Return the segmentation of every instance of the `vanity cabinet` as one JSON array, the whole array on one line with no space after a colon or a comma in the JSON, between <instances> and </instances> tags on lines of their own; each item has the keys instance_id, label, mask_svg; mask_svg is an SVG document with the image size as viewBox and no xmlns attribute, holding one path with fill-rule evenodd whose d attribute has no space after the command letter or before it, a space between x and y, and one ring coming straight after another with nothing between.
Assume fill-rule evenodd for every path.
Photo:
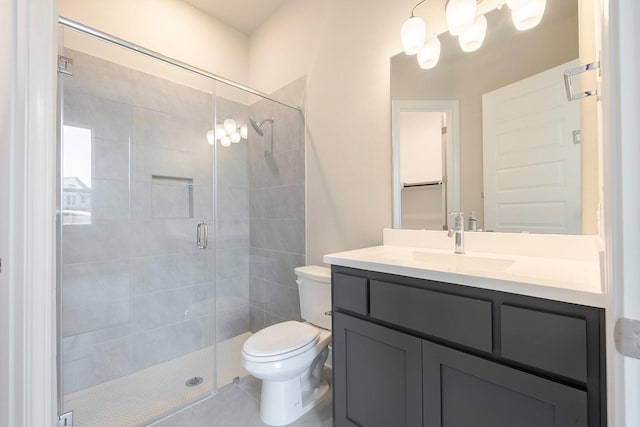
<instances>
[{"instance_id":1,"label":"vanity cabinet","mask_svg":"<svg viewBox=\"0 0 640 427\"><path fill-rule=\"evenodd\" d=\"M602 309L483 289L337 266L332 266L333 326L334 426L517 427L605 426L604 313Z\"/></svg>"}]
</instances>

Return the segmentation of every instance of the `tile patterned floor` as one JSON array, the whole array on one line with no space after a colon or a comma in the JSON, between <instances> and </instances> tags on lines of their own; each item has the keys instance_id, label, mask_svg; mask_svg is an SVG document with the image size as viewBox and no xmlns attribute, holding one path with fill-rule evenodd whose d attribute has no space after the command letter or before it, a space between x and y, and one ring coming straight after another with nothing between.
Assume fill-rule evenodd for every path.
<instances>
[{"instance_id":1,"label":"tile patterned floor","mask_svg":"<svg viewBox=\"0 0 640 427\"><path fill-rule=\"evenodd\" d=\"M252 377L246 377L237 384L231 384L219 390L217 395L183 410L166 419L151 425L155 427L263 427L267 425L262 423L259 416L260 381ZM321 403L289 426L294 427L332 427L332 399L330 393ZM325 370L325 378L330 378L330 370Z\"/></svg>"},{"instance_id":2,"label":"tile patterned floor","mask_svg":"<svg viewBox=\"0 0 640 427\"><path fill-rule=\"evenodd\" d=\"M221 342L217 346L217 387L220 388L232 383L235 377L243 378L249 375L242 367L240 361L240 356L244 343L252 334L250 331L245 333Z\"/></svg>"}]
</instances>

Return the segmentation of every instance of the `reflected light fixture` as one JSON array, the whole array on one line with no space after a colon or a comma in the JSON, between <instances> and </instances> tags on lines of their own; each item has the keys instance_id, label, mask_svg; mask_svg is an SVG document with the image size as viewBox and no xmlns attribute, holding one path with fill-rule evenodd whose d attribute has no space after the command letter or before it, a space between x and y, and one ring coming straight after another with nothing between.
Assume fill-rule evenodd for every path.
<instances>
[{"instance_id":1,"label":"reflected light fixture","mask_svg":"<svg viewBox=\"0 0 640 427\"><path fill-rule=\"evenodd\" d=\"M487 20L484 14L477 15L477 6L484 0L446 0L444 13L448 29L451 35L457 36L462 52L472 52L478 50L483 44L487 31ZM437 34L427 37L428 32L424 20L415 15L415 10L429 0L422 0L415 5L411 11L410 17L403 23L401 30L401 41L404 52L409 55L417 54L417 58L420 68L429 69L437 65L441 50L440 41ZM499 9L506 3L510 7L513 23L517 30L524 31L535 27L541 22L546 6L546 0L500 0L495 7Z\"/></svg>"},{"instance_id":2,"label":"reflected light fixture","mask_svg":"<svg viewBox=\"0 0 640 427\"><path fill-rule=\"evenodd\" d=\"M233 118L228 118L223 121L223 127L227 134L230 134L236 131L236 122Z\"/></svg>"},{"instance_id":3,"label":"reflected light fixture","mask_svg":"<svg viewBox=\"0 0 640 427\"><path fill-rule=\"evenodd\" d=\"M474 22L476 15L476 0L450 0L446 3L445 10L446 20L449 31L452 35L458 35L466 31Z\"/></svg>"},{"instance_id":4,"label":"reflected light fixture","mask_svg":"<svg viewBox=\"0 0 640 427\"><path fill-rule=\"evenodd\" d=\"M429 41L428 40L419 52L417 57L418 59L419 66L424 69L429 69L434 68L437 64L439 59L441 47L441 43L437 36L433 36Z\"/></svg>"},{"instance_id":5,"label":"reflected light fixture","mask_svg":"<svg viewBox=\"0 0 640 427\"><path fill-rule=\"evenodd\" d=\"M512 18L514 25L518 30L523 31L528 30L538 25L543 17L546 5L546 0L508 0L507 3L511 10L512 14Z\"/></svg>"},{"instance_id":6,"label":"reflected light fixture","mask_svg":"<svg viewBox=\"0 0 640 427\"><path fill-rule=\"evenodd\" d=\"M470 26L459 35L459 42L461 49L465 52L473 52L481 47L485 38L487 29L487 18L483 15L479 15Z\"/></svg>"},{"instance_id":7,"label":"reflected light fixture","mask_svg":"<svg viewBox=\"0 0 640 427\"><path fill-rule=\"evenodd\" d=\"M225 130L223 125L219 124L217 124L215 128L215 133L216 139L219 139L225 136L226 136L227 132Z\"/></svg>"},{"instance_id":8,"label":"reflected light fixture","mask_svg":"<svg viewBox=\"0 0 640 427\"><path fill-rule=\"evenodd\" d=\"M221 124L217 124L213 130L208 130L206 134L208 143L213 145L217 139L223 147L227 147L231 145L231 143L238 143L243 139L248 139L248 131L247 124L243 124L239 125L233 118L227 118Z\"/></svg>"}]
</instances>

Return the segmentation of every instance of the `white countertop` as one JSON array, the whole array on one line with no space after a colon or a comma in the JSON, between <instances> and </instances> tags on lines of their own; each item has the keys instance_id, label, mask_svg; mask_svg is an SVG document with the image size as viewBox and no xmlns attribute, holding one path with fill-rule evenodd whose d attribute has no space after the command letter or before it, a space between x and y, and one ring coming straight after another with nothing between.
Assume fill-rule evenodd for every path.
<instances>
[{"instance_id":1,"label":"white countertop","mask_svg":"<svg viewBox=\"0 0 640 427\"><path fill-rule=\"evenodd\" d=\"M465 254L453 254L453 241L442 237L447 233L436 231L385 230L384 245L325 255L324 262L329 264L379 272L470 286L596 307L605 307L605 298L601 283L599 243L596 236L554 236L549 239L536 235L526 235L494 233L466 233L467 249ZM448 243L449 249L442 248Z\"/></svg>"}]
</instances>

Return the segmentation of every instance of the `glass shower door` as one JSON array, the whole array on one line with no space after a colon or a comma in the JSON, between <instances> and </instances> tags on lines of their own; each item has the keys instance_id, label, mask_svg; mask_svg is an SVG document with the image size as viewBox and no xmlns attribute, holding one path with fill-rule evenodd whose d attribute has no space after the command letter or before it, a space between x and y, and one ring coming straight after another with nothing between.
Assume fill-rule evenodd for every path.
<instances>
[{"instance_id":1,"label":"glass shower door","mask_svg":"<svg viewBox=\"0 0 640 427\"><path fill-rule=\"evenodd\" d=\"M60 177L60 190L59 317L61 413L73 411L75 426L132 426L145 423L215 391L215 254L213 218L213 146L207 142L207 132L212 128L213 106L213 82L150 60L101 42L81 43L83 37L66 29L63 55L73 60L73 75L60 75L62 117Z\"/></svg>"}]
</instances>

